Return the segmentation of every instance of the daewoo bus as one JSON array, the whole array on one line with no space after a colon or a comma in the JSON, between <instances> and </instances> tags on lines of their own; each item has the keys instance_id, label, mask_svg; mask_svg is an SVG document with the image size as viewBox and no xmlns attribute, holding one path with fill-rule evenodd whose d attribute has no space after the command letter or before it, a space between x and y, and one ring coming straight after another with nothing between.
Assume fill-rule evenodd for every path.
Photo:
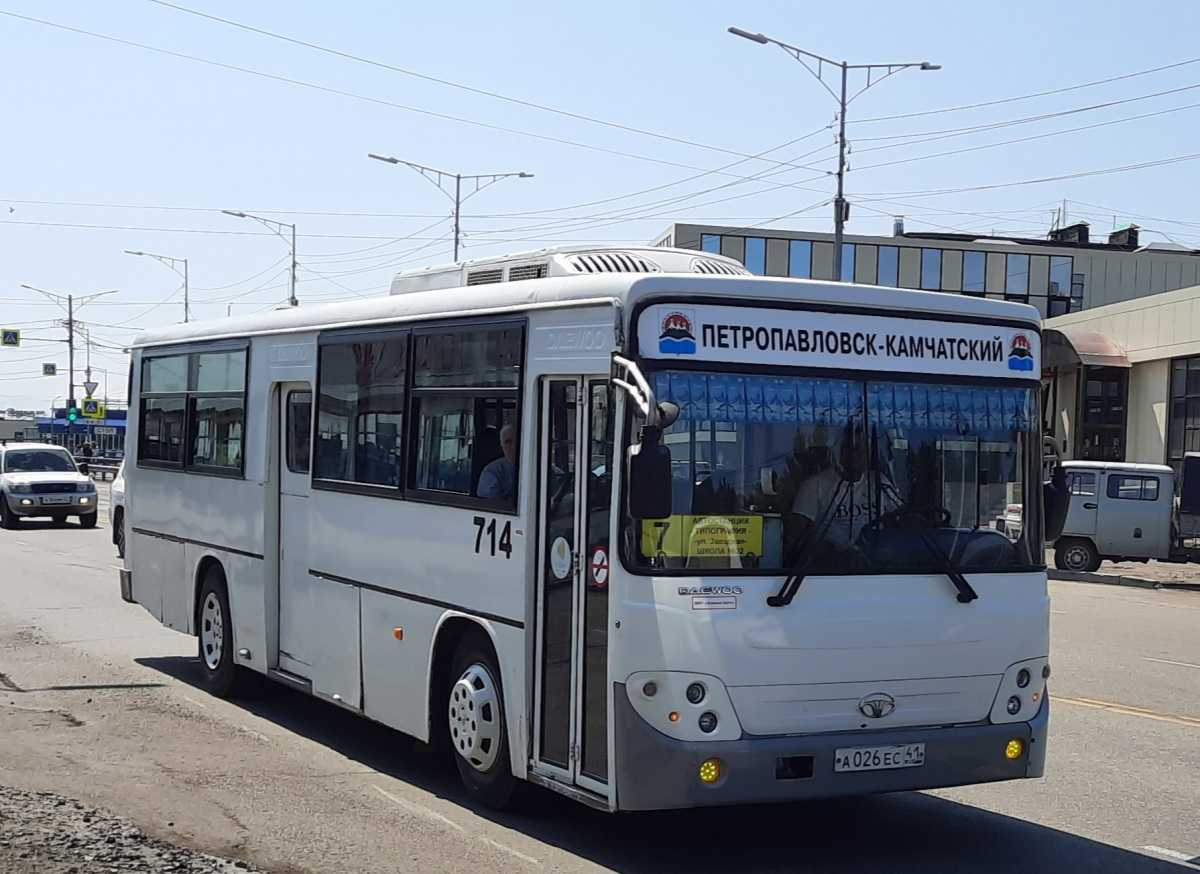
<instances>
[{"instance_id":1,"label":"daewoo bus","mask_svg":"<svg viewBox=\"0 0 1200 874\"><path fill-rule=\"evenodd\" d=\"M133 345L124 595L176 630L194 635L210 692L226 696L253 671L427 742L448 745L472 799L503 806L520 780L541 785L604 810L634 810L793 800L1037 777L1043 772L1048 714L1048 600L1041 524L1029 524L1014 543L997 528L1009 503L1022 502L1026 520L1042 519L1038 316L1029 306L935 293L751 276L737 262L693 250L559 248L398 274L387 297L146 331Z\"/></svg>"}]
</instances>

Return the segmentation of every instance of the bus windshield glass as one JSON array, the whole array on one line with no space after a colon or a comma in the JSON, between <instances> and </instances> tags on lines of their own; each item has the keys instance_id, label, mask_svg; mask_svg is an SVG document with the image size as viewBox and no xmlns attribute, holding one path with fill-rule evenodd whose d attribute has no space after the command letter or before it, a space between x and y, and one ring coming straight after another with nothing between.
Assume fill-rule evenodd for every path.
<instances>
[{"instance_id":1,"label":"bus windshield glass","mask_svg":"<svg viewBox=\"0 0 1200 874\"><path fill-rule=\"evenodd\" d=\"M669 518L628 523L631 566L656 571L769 573L1004 572L1043 566L1040 526L1028 525L1014 538L1004 535L1005 508L1037 493L1038 414L1035 388L974 382L962 385L732 374L716 372L664 371L652 375L656 398L679 404L680 416L662 437L672 456L672 514ZM1026 520L1041 518L1037 503L1024 506Z\"/></svg>"}]
</instances>

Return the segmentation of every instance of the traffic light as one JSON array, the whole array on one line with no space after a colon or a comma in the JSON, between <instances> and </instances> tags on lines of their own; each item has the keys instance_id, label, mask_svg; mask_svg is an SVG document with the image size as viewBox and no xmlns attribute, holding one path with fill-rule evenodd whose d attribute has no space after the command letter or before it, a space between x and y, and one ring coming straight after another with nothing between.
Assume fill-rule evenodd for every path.
<instances>
[{"instance_id":1,"label":"traffic light","mask_svg":"<svg viewBox=\"0 0 1200 874\"><path fill-rule=\"evenodd\" d=\"M67 418L68 422L72 423L76 422L80 414L78 407L75 400L73 399L68 401Z\"/></svg>"}]
</instances>

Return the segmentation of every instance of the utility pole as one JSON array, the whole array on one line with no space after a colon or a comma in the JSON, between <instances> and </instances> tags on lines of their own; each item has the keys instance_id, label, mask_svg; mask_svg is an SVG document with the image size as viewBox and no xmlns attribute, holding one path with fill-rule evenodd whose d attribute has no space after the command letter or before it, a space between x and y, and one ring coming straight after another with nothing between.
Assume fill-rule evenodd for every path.
<instances>
[{"instance_id":1,"label":"utility pole","mask_svg":"<svg viewBox=\"0 0 1200 874\"><path fill-rule=\"evenodd\" d=\"M844 196L844 177L846 166L846 119L848 103L876 84L903 69L915 67L921 70L931 71L941 69L940 65L927 62L850 64L845 61L838 62L765 36L760 33L753 33L734 27L729 27L728 32L760 44L775 44L789 53L812 73L838 102L839 107L838 160L836 175L836 194L833 202L835 231L833 281L842 281L844 224L847 219L848 205ZM848 75L850 70L866 70L866 85L848 97ZM833 91L825 81L823 74L825 65L840 69L840 94ZM872 73L878 70L887 71L872 82ZM816 60L817 66L814 70L806 59Z\"/></svg>"},{"instance_id":2,"label":"utility pole","mask_svg":"<svg viewBox=\"0 0 1200 874\"><path fill-rule=\"evenodd\" d=\"M475 189L467 194L467 198L501 179L510 177L525 178L532 178L535 174L524 172L518 172L466 175L442 171L400 159L372 154L367 157L393 164L402 164L416 170L432 182L449 197L450 195L443 186L443 181L454 180L454 192L452 199L454 203L453 220L454 241L453 246L453 259L457 263L460 249L460 214L462 202L466 199L462 195L462 181L466 179L475 181Z\"/></svg>"},{"instance_id":3,"label":"utility pole","mask_svg":"<svg viewBox=\"0 0 1200 874\"><path fill-rule=\"evenodd\" d=\"M28 285L22 283L21 288L38 292L52 299L61 306L65 298L68 317L66 321L69 365L68 411L77 407L74 378L74 345L75 323L74 315L75 299L73 294L63 295L48 291ZM117 292L113 289L84 296L80 298L80 307L98 297ZM73 422L68 414L67 435L73 434ZM90 347L88 352L89 368L88 378L90 382Z\"/></svg>"}]
</instances>

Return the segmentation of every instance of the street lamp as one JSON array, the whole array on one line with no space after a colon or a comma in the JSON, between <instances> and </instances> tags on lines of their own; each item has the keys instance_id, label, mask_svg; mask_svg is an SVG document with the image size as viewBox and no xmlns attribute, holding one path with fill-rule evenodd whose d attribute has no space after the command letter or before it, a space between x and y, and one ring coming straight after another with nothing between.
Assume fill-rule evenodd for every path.
<instances>
[{"instance_id":1,"label":"street lamp","mask_svg":"<svg viewBox=\"0 0 1200 874\"><path fill-rule=\"evenodd\" d=\"M68 317L66 326L68 331L67 341L69 349L69 383L68 406L75 406L74 361L74 344L75 322L74 317L75 299L74 295L63 295L48 291L25 284L21 284L21 288L34 291L44 295L56 301L60 306L63 299L67 300L67 309ZM98 297L117 292L114 289L83 296L78 299L80 307ZM71 430L68 425L68 434Z\"/></svg>"},{"instance_id":2,"label":"street lamp","mask_svg":"<svg viewBox=\"0 0 1200 874\"><path fill-rule=\"evenodd\" d=\"M183 268L182 274L183 284L184 323L189 322L190 318L188 267L188 259L162 255L140 251L124 250L126 254L151 257L168 266L175 272L179 273L175 266L178 263L183 263Z\"/></svg>"},{"instance_id":3,"label":"street lamp","mask_svg":"<svg viewBox=\"0 0 1200 874\"><path fill-rule=\"evenodd\" d=\"M239 218L249 218L262 223L287 242L287 238L281 232L281 228L290 228L291 234L290 238L289 305L293 307L298 306L295 290L297 265L296 258L296 228L295 224L288 223L253 215L238 211L222 210L222 213Z\"/></svg>"},{"instance_id":4,"label":"street lamp","mask_svg":"<svg viewBox=\"0 0 1200 874\"><path fill-rule=\"evenodd\" d=\"M843 230L848 210L844 195L844 179L846 140L845 132L847 104L879 82L901 70L914 67L926 71L940 70L942 66L928 62L851 64L844 61L838 62L757 33L753 33L734 27L729 27L728 32L763 45L770 44L778 45L794 57L812 73L839 103L839 152L837 170L837 192L834 201L834 218L835 222L834 281L842 281ZM847 80L849 70L865 70L867 74L865 86L847 98ZM823 79L823 64L840 69L840 95L834 92ZM885 70L885 74L872 82L872 71ZM815 72L804 59L814 59L818 64Z\"/></svg>"},{"instance_id":5,"label":"street lamp","mask_svg":"<svg viewBox=\"0 0 1200 874\"><path fill-rule=\"evenodd\" d=\"M400 159L372 154L367 157L393 164L402 164L418 171L452 199L454 203L454 261L457 262L460 245L460 204L467 198L501 179L510 177L525 178L532 178L535 174L523 172L465 175L449 173ZM475 188L464 197L460 191L463 179L475 181ZM443 180L454 179L454 193L452 197L443 186Z\"/></svg>"}]
</instances>

